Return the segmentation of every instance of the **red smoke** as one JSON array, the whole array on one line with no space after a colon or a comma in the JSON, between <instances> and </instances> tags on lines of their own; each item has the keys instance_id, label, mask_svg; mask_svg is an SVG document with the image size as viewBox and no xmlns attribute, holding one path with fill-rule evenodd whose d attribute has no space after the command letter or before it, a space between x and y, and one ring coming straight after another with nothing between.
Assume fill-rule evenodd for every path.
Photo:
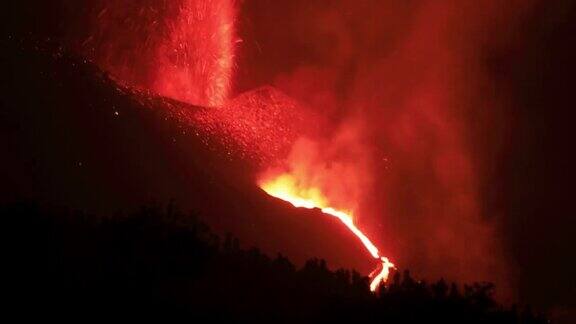
<instances>
[{"instance_id":1,"label":"red smoke","mask_svg":"<svg viewBox=\"0 0 576 324\"><path fill-rule=\"evenodd\" d=\"M490 55L508 44L513 44L518 19L531 6L525 1L489 1L471 3L459 1L338 1L320 2L300 1L271 5L254 0L244 3L243 53L240 65L240 88L249 88L262 83L270 83L333 120L332 135L307 145L297 144L287 164L294 164L294 156L301 156L301 166L310 179L321 182L336 205L355 204L357 220L400 267L409 268L428 278L444 277L464 281L485 280L496 281L501 292L507 290L513 265L509 264L500 244L497 210L490 210L483 205L485 190L482 178L489 174L499 147L499 106L505 103L505 89L497 89L491 83L488 67ZM347 138L344 144L336 138Z\"/></svg>"},{"instance_id":2,"label":"red smoke","mask_svg":"<svg viewBox=\"0 0 576 324\"><path fill-rule=\"evenodd\" d=\"M468 281L485 280L495 281L502 291L504 283L510 282L513 266L507 262L499 240L498 211L484 207L486 188L482 179L490 175L501 132L499 107L507 101L505 89L494 88L488 69L492 53L513 43L519 19L530 7L529 1L433 1L355 1L270 1L246 0L238 8L240 46L236 81L238 90L244 91L271 84L299 102L290 106L295 110L303 105L325 118L330 126L321 136L296 138L294 132L284 132L285 119L277 118L282 109L246 109L248 117L243 119L241 110L250 100L237 100L219 112L199 117L211 127L225 127L224 133L257 151L270 147L275 153L284 152L287 158L270 163L264 172L291 169L312 185L321 189L334 207L354 211L355 221L400 268L410 268L420 276ZM126 1L105 1L94 17L94 33L81 44L82 50L122 82L148 89L173 98L201 105L221 105L228 96L236 41L234 7L231 1L188 0L174 1L148 0L136 5ZM251 132L271 134L264 142L251 144ZM305 129L314 128L317 119L298 119ZM277 143L294 143L289 153Z\"/></svg>"}]
</instances>

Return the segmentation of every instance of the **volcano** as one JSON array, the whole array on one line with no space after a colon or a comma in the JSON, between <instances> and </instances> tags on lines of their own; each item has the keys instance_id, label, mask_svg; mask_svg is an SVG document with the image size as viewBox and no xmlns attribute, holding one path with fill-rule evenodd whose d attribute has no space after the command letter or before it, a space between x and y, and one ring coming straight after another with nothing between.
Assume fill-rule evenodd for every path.
<instances>
[{"instance_id":1,"label":"volcano","mask_svg":"<svg viewBox=\"0 0 576 324\"><path fill-rule=\"evenodd\" d=\"M6 75L11 78L10 87L4 89L2 140L9 153L2 160L2 202L32 200L58 206L67 206L91 213L108 214L137 208L144 204L171 201L182 209L197 211L217 233L233 232L245 245L258 247L269 254L282 253L301 263L314 256L322 256L332 266L354 268L368 274L374 267L361 242L336 219L327 217L318 209L295 208L290 204L270 196L255 185L256 169L286 153L297 135L321 131L322 119L298 107L295 101L271 87L264 87L240 95L226 106L218 109L191 105L143 91L119 85L92 63L48 42L22 43L3 53ZM303 119L316 121L312 123L300 123ZM300 126L314 124L313 129Z\"/></svg>"}]
</instances>

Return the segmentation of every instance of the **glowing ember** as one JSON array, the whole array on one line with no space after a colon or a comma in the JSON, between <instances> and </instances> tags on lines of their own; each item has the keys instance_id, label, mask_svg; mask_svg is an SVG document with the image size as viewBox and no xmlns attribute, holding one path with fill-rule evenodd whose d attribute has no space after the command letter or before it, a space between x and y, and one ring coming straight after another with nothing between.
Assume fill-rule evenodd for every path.
<instances>
[{"instance_id":1,"label":"glowing ember","mask_svg":"<svg viewBox=\"0 0 576 324\"><path fill-rule=\"evenodd\" d=\"M195 105L210 106L220 106L226 102L230 94L231 82L234 70L234 58L237 44L240 40L236 36L236 2L232 0L169 0L133 1L101 0L95 8L97 13L91 18L93 26L89 36L80 46L84 54L95 62L119 83L143 90L150 90L160 95Z\"/></svg>"},{"instance_id":2,"label":"glowing ember","mask_svg":"<svg viewBox=\"0 0 576 324\"><path fill-rule=\"evenodd\" d=\"M260 187L268 194L272 196L288 202L295 206L309 209L318 208L324 213L337 218L351 231L358 237L373 258L377 259L381 263L377 269L372 272L369 276L372 280L370 284L370 290L375 292L380 284L387 281L390 269L395 267L393 263L386 257L380 255L378 249L362 231L354 224L353 220L352 213L332 208L329 205L328 199L324 196L319 188L302 188L295 177L288 173L284 173L272 179L268 179L259 183Z\"/></svg>"},{"instance_id":3,"label":"glowing ember","mask_svg":"<svg viewBox=\"0 0 576 324\"><path fill-rule=\"evenodd\" d=\"M234 61L235 31L234 27L235 17L235 10L233 1L227 0L189 0L181 2L177 17L168 25L169 35L160 45L157 49L157 65L156 77L153 87L155 91L166 96L190 103L211 106L222 105L228 97Z\"/></svg>"}]
</instances>

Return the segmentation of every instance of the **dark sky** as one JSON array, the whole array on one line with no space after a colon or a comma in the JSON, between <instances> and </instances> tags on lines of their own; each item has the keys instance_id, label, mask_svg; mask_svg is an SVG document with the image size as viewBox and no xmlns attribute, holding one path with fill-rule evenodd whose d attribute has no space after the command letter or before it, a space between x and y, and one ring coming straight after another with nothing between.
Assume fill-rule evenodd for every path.
<instances>
[{"instance_id":1,"label":"dark sky","mask_svg":"<svg viewBox=\"0 0 576 324\"><path fill-rule=\"evenodd\" d=\"M507 241L521 268L521 294L536 303L551 304L565 302L574 308L576 280L574 276L576 272L575 251L573 191L572 185L576 179L574 166L575 156L571 126L574 115L574 84L576 48L576 14L573 3L560 2L554 5L539 4L537 8L524 27L524 45L495 67L496 73L510 84L514 100L508 119L510 124L509 141L502 153L497 178L501 180L503 191L500 200L506 211L505 230L509 235ZM510 70L501 67L507 65L513 66Z\"/></svg>"},{"instance_id":2,"label":"dark sky","mask_svg":"<svg viewBox=\"0 0 576 324\"><path fill-rule=\"evenodd\" d=\"M247 0L240 3L238 27L242 42L239 47L235 87L237 93L270 83L333 121L335 134L351 120L365 124L359 146L370 147L370 163L377 162L371 171L376 184L365 204L373 213L363 221L391 252L422 275L437 276L447 272L459 278L469 279L478 272L489 278L509 278L518 290L517 297L522 301L545 307L574 309L576 241L572 193L575 180L572 124L576 46L576 7L573 1L487 1L481 5L463 4L457 1L332 1L328 2ZM91 15L91 5L62 1L59 6L40 2L34 5L14 1L14 15L8 19L8 35L33 34L52 37L77 47L92 32L82 15ZM462 246L472 234L479 251L469 251ZM436 264L434 260L452 260L452 264ZM485 262L469 263L476 257L486 258ZM472 268L453 265L458 263L471 264Z\"/></svg>"}]
</instances>

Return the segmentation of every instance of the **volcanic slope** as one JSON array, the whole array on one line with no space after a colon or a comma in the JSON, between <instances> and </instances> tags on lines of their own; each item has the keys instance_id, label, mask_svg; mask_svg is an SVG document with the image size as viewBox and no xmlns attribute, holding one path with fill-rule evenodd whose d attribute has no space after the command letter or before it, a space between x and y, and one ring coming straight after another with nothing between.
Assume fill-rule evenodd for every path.
<instances>
[{"instance_id":1,"label":"volcanic slope","mask_svg":"<svg viewBox=\"0 0 576 324\"><path fill-rule=\"evenodd\" d=\"M284 253L299 263L310 257L324 257L332 267L353 267L366 274L375 266L359 241L337 220L323 214L318 210L298 209L283 201L270 197L255 185L254 175L262 166L287 153L294 138L312 131L301 125L314 125L317 130L322 121L302 123L315 118L286 96L270 87L266 87L242 94L225 107L215 108L197 107L122 86L91 63L53 44L42 42L17 42L7 45L2 53L3 77L0 137L4 151L1 166L0 203L27 200L78 209L97 214L112 214L120 210L132 210L144 204L173 202L183 210L196 210L217 233L233 232L246 245L253 245L270 254Z\"/></svg>"}]
</instances>

